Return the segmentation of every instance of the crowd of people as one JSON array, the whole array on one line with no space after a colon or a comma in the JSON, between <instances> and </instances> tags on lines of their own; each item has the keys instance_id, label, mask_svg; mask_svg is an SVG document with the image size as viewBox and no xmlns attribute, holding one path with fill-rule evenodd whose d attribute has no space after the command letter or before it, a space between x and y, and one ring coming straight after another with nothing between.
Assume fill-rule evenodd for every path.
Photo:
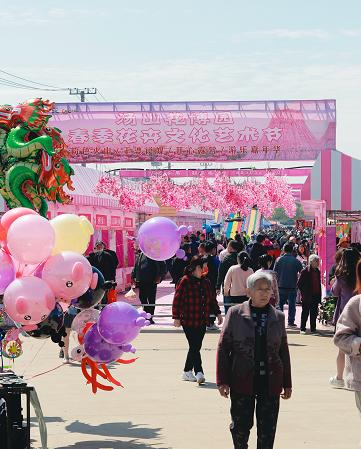
<instances>
[{"instance_id":1,"label":"crowd of people","mask_svg":"<svg viewBox=\"0 0 361 449\"><path fill-rule=\"evenodd\" d=\"M133 283L139 290L139 298L145 311L152 315L150 322L154 325L157 287L169 270L175 289L172 310L174 326L182 328L188 344L188 350L182 375L182 380L202 384L206 381L201 356L201 350L205 333L222 327L217 352L217 384L220 395L231 400L231 432L235 449L247 449L255 410L257 421L257 448L262 449L273 449L281 398L288 399L292 396L291 364L288 347L286 328L298 329L305 336L308 319L311 334L317 335L317 316L323 292L319 257L310 232L288 232L278 230L250 235L236 233L232 240L200 232L183 237L181 248L185 256L162 262L152 260L139 250L132 274ZM339 349L336 361L336 374L329 380L333 388L347 388L355 391L356 404L361 414L361 247L341 238L329 278L332 294L337 300L334 316L335 331L334 342ZM88 257L91 264L103 272L106 278L114 279L117 262L103 242L97 242L93 251ZM296 324L296 306L298 302L302 308L300 322ZM224 320L217 298L223 292ZM287 304L288 310L286 324L283 310ZM68 349L66 344L64 357L68 357ZM69 328L72 319L69 315Z\"/></svg>"},{"instance_id":2,"label":"crowd of people","mask_svg":"<svg viewBox=\"0 0 361 449\"><path fill-rule=\"evenodd\" d=\"M279 410L279 398L288 399L292 396L291 364L287 340L284 306L288 305L287 324L290 329L299 328L301 334L306 334L306 326L309 319L311 334L317 335L316 325L319 306L322 296L322 282L320 270L320 259L311 236L294 234L270 235L262 233L255 236L236 235L234 239L224 242L215 240L213 234L208 237L193 235L184 239L183 248L187 256L181 261L175 259L171 266L175 291L173 306L174 326L183 328L189 347L182 377L185 381L204 383L205 379L200 351L205 332L216 328L212 316L217 317L219 326L223 322L217 298L222 290L226 317L223 324L217 351L217 384L220 395L231 400L231 432L235 449L247 449L255 409L257 420L257 448L262 449L273 448ZM359 246L343 241L337 253L335 266L331 272L332 294L337 297L337 305L334 316L336 331L334 341L339 348L336 365L338 373L329 380L332 387L339 388L346 387L355 391L356 403L361 415L361 296L354 296L361 293L361 255ZM295 323L297 297L302 307L300 323Z\"/></svg>"}]
</instances>

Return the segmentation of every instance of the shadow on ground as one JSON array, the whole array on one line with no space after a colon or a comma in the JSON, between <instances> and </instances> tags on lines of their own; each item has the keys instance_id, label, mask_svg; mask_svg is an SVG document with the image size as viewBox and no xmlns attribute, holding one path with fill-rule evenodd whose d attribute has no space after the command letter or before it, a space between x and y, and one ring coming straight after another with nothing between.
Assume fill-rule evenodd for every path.
<instances>
[{"instance_id":1,"label":"shadow on ground","mask_svg":"<svg viewBox=\"0 0 361 449\"><path fill-rule=\"evenodd\" d=\"M146 439L153 439L159 437L160 428L154 428L142 427L131 422L122 422L106 423L95 426L77 421L74 422L66 426L65 430L69 432L83 434L112 437Z\"/></svg>"},{"instance_id":2,"label":"shadow on ground","mask_svg":"<svg viewBox=\"0 0 361 449\"><path fill-rule=\"evenodd\" d=\"M160 446L156 444L140 443L135 440L126 441L108 440L103 441L97 440L99 441L89 441L79 442L71 445L65 446L58 446L53 449L148 449L152 448L157 449L171 449L170 447Z\"/></svg>"},{"instance_id":3,"label":"shadow on ground","mask_svg":"<svg viewBox=\"0 0 361 449\"><path fill-rule=\"evenodd\" d=\"M57 423L64 422L64 420L60 417L44 417L45 422L48 423ZM38 422L38 419L35 417L31 417L30 420L32 422Z\"/></svg>"}]
</instances>

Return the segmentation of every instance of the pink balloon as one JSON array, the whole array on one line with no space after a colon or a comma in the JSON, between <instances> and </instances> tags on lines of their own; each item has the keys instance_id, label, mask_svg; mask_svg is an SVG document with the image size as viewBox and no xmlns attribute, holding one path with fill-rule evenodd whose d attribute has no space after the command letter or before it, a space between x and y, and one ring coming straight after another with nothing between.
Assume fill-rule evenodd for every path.
<instances>
[{"instance_id":1,"label":"pink balloon","mask_svg":"<svg viewBox=\"0 0 361 449\"><path fill-rule=\"evenodd\" d=\"M63 251L51 257L45 262L42 273L42 279L47 283L54 293L58 301L63 302L67 302L84 294L89 288L94 280L94 277L91 265L85 257L77 253L69 251Z\"/></svg>"},{"instance_id":2,"label":"pink balloon","mask_svg":"<svg viewBox=\"0 0 361 449\"><path fill-rule=\"evenodd\" d=\"M49 257L53 248L55 240L55 233L49 221L38 215L26 215L19 218L12 223L8 231L7 238L8 247L12 256L21 263L28 264L39 264Z\"/></svg>"},{"instance_id":3,"label":"pink balloon","mask_svg":"<svg viewBox=\"0 0 361 449\"><path fill-rule=\"evenodd\" d=\"M3 294L5 290L8 286L15 278L15 269L11 257L2 250L0 250L0 294Z\"/></svg>"},{"instance_id":4,"label":"pink balloon","mask_svg":"<svg viewBox=\"0 0 361 449\"><path fill-rule=\"evenodd\" d=\"M19 218L26 215L39 215L37 212L32 209L23 207L20 207L9 210L1 217L1 225L7 233L12 223Z\"/></svg>"},{"instance_id":5,"label":"pink balloon","mask_svg":"<svg viewBox=\"0 0 361 449\"><path fill-rule=\"evenodd\" d=\"M24 277L15 280L6 288L4 295L4 303L5 309L10 318L16 322L25 326L38 324L40 322L46 319L55 306L55 298L53 293L47 284L42 280L36 277Z\"/></svg>"}]
</instances>

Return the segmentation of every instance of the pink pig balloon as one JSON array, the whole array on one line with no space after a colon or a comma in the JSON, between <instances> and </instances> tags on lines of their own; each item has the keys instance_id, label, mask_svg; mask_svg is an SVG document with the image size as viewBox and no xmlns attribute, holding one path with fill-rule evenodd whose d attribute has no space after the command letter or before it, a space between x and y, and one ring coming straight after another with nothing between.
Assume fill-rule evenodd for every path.
<instances>
[{"instance_id":1,"label":"pink pig balloon","mask_svg":"<svg viewBox=\"0 0 361 449\"><path fill-rule=\"evenodd\" d=\"M67 302L84 294L90 288L95 289L97 282L97 274L92 272L92 267L85 257L77 253L69 251L63 251L49 258L44 265L42 273L42 279L49 285L58 301L63 302Z\"/></svg>"},{"instance_id":2,"label":"pink pig balloon","mask_svg":"<svg viewBox=\"0 0 361 449\"><path fill-rule=\"evenodd\" d=\"M12 320L27 327L30 327L46 319L55 306L55 297L49 286L41 279L31 276L16 279L8 286L4 293L4 302L5 310Z\"/></svg>"}]
</instances>

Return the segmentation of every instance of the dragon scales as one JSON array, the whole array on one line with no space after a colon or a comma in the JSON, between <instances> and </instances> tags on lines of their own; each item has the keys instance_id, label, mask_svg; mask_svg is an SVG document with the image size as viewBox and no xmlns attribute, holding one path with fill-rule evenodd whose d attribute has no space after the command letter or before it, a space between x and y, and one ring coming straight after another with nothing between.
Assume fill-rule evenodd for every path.
<instances>
[{"instance_id":1,"label":"dragon scales","mask_svg":"<svg viewBox=\"0 0 361 449\"><path fill-rule=\"evenodd\" d=\"M47 201L57 202L68 204L73 200L64 190L64 185L70 190L74 190L71 179L74 172L67 160L66 146L59 129L47 126L54 105L47 100L37 99L29 100L14 107L8 105L0 106L0 192L9 208L24 206L35 210L45 217L48 208Z\"/></svg>"}]
</instances>

